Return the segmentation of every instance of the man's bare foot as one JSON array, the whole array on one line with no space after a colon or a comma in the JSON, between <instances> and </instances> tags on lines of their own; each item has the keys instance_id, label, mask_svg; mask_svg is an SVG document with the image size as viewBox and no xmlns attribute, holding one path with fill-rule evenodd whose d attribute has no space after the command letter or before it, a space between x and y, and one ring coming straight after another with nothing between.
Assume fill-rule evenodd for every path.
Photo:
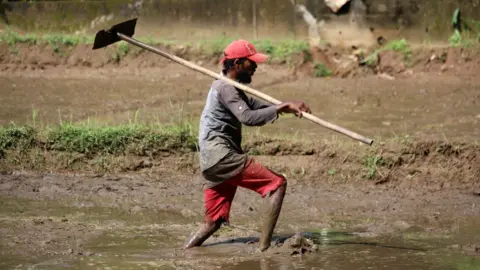
<instances>
[{"instance_id":1,"label":"man's bare foot","mask_svg":"<svg viewBox=\"0 0 480 270\"><path fill-rule=\"evenodd\" d=\"M208 238L220 228L222 223L221 220L219 220L215 222L211 221L205 221L201 228L190 238L188 242L182 249L185 250L189 249L193 247L202 245Z\"/></svg>"}]
</instances>

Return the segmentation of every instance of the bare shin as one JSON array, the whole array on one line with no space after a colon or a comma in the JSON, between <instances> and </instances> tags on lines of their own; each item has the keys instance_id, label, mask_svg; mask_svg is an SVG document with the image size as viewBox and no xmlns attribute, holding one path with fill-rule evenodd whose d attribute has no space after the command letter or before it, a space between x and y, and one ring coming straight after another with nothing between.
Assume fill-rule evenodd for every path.
<instances>
[{"instance_id":1,"label":"bare shin","mask_svg":"<svg viewBox=\"0 0 480 270\"><path fill-rule=\"evenodd\" d=\"M271 195L269 199L269 205L267 210L265 214L264 220L260 242L260 251L264 251L268 249L270 245L273 233L275 227L282 207L284 197L286 192L287 183L285 180L282 185L277 188Z\"/></svg>"},{"instance_id":2,"label":"bare shin","mask_svg":"<svg viewBox=\"0 0 480 270\"><path fill-rule=\"evenodd\" d=\"M188 242L182 249L186 250L193 247L202 245L207 239L221 227L222 222L223 221L219 220L215 222L213 221L205 221L201 228L190 238Z\"/></svg>"}]
</instances>

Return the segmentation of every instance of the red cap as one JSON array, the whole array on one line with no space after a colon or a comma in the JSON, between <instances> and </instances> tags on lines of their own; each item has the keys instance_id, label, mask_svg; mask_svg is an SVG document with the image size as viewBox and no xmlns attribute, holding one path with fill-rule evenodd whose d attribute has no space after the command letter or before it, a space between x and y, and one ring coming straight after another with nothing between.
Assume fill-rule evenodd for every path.
<instances>
[{"instance_id":1,"label":"red cap","mask_svg":"<svg viewBox=\"0 0 480 270\"><path fill-rule=\"evenodd\" d=\"M226 47L224 51L224 56L221 60L220 63L227 59L242 58L247 58L257 63L261 63L265 62L268 58L268 56L264 54L258 53L253 45L249 42L245 40L235 40Z\"/></svg>"}]
</instances>

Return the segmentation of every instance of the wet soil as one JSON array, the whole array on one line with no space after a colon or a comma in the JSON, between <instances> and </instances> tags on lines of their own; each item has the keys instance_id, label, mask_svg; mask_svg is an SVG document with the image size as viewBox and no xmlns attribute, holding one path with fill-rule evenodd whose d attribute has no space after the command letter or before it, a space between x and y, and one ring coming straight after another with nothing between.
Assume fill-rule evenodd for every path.
<instances>
[{"instance_id":1,"label":"wet soil","mask_svg":"<svg viewBox=\"0 0 480 270\"><path fill-rule=\"evenodd\" d=\"M49 267L95 265L123 269L133 260L139 264L179 266L205 268L214 265L231 265L237 261L239 268L252 260L261 265L260 258L269 258L272 263L286 264L285 257L299 255L294 248L285 248L283 241L297 232L307 233L319 246L318 251L304 254L305 258L320 258L322 263L335 269L349 269L349 263L334 260L339 251L346 258L355 258L351 254L371 254L358 262L366 267L377 265L376 256L401 256L414 260L409 262L390 262L384 257L382 263L419 269L427 265L446 266L449 262L437 261L440 254L462 254L462 248L452 249L452 244L465 246L480 242L476 232L480 222L478 206L480 198L465 190L452 188L435 191L387 186L373 188L369 185L333 184L321 180L303 181L290 181L287 195L276 232L273 247L262 255L256 252L264 204L260 197L248 191L239 190L232 208L231 227L225 227L207 242L204 247L185 252L179 250L202 219L202 182L198 175L159 173L149 174L123 174L94 177L90 175L21 173L2 176L0 182L2 235L1 254L3 267L7 268L22 264L21 269ZM318 266L318 262L308 260L300 265Z\"/></svg>"},{"instance_id":2,"label":"wet soil","mask_svg":"<svg viewBox=\"0 0 480 270\"><path fill-rule=\"evenodd\" d=\"M287 67L270 65L260 66L253 87L282 100L303 99L309 103L315 115L374 139L380 153L394 163L378 169L383 175L370 181L360 176L369 169L354 159L358 152L367 153L370 148L353 142L348 138L302 120L285 117L268 127L246 129L247 136L268 136L263 141L249 142L250 147L263 147L262 156L256 156L264 164L287 175L289 182L286 199L275 234L274 246L264 254L257 253L256 248L264 205L262 199L254 193L239 189L232 207L231 227L225 227L202 247L184 253L180 248L202 220L202 182L196 170L195 158L174 156L156 158L153 166L135 172L99 174L78 170L65 174L56 170L28 171L9 168L0 177L0 269L61 269L65 268L142 269L294 269L477 269L480 219L479 202L480 175L478 141L480 133L480 79L470 73L471 67L459 66L442 68L439 62L435 68L394 75L393 81L372 74L355 78L315 78L293 73ZM33 122L40 127L65 121L96 120L113 123L133 120L137 111L139 121L174 121L187 118L198 121L211 79L173 63L160 60L152 67L137 65L115 66L46 65L42 68L31 68L33 64L13 63L9 60L3 62L0 74L0 124ZM303 232L318 245L318 250L301 256L281 243L297 232ZM280 144L271 137L288 139L289 144ZM40 110L33 120L33 110ZM386 141L398 143L391 147Z\"/></svg>"}]
</instances>

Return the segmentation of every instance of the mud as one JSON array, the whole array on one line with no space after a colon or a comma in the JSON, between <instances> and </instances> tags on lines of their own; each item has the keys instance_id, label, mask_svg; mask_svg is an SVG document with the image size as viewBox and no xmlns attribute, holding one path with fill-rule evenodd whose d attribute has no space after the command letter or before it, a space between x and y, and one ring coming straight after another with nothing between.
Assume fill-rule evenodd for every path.
<instances>
[{"instance_id":1,"label":"mud","mask_svg":"<svg viewBox=\"0 0 480 270\"><path fill-rule=\"evenodd\" d=\"M22 264L21 269L34 266L86 265L88 261L95 265L124 267L132 260L142 263L157 263L173 266L180 260L179 266L190 267L194 265L205 267L218 264L229 265L233 262L240 262L268 257L276 260L287 255L323 257L338 245L341 250L348 245L371 245L387 249L389 245L415 250L421 249L428 254L446 250L453 244L467 245L479 241L476 229L480 224L478 213L479 198L466 191L452 188L433 192L420 189L409 189L338 184L333 186L325 181L290 181L283 209L274 236L272 247L264 255L256 254L264 204L261 198L243 190L239 190L232 208L231 227L224 227L201 247L184 253L180 249L202 219L202 184L197 175L170 174L166 171L152 175L144 174L122 174L99 177L77 174L56 174L20 173L2 176L0 181L2 237L2 257L12 259L2 260L3 266L7 268ZM310 241L303 246L295 245L293 239L285 240L297 232L305 233L306 239L312 239L318 247L312 247ZM341 269L342 265L329 261L333 266ZM234 258L226 256L232 252L238 255ZM405 252L403 256L413 256Z\"/></svg>"}]
</instances>

